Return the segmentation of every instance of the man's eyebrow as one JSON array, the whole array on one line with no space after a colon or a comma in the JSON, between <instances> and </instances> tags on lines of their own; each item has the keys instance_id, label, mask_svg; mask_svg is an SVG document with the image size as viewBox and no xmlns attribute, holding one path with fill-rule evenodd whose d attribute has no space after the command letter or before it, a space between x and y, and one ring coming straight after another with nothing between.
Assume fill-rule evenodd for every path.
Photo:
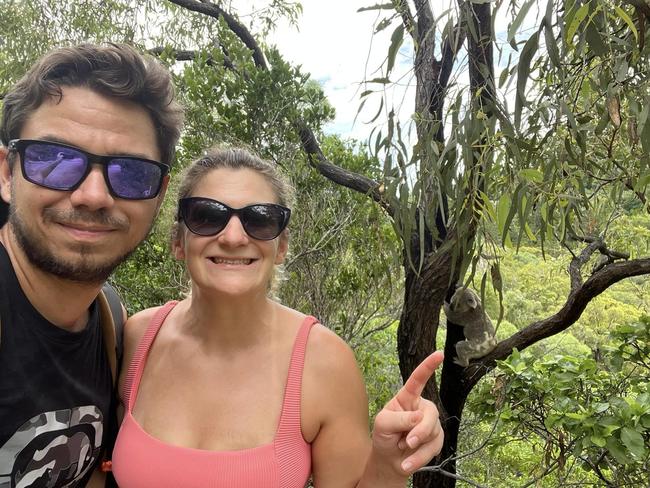
<instances>
[{"instance_id":1,"label":"man's eyebrow","mask_svg":"<svg viewBox=\"0 0 650 488\"><path fill-rule=\"evenodd\" d=\"M38 137L38 141L39 140L46 142L51 142L63 144L76 148L94 155L94 153L78 146L74 143L66 139L59 136L51 135L46 134ZM100 156L120 156L150 160L154 160L149 156L144 154L136 153L116 152L114 153L103 154Z\"/></svg>"}]
</instances>

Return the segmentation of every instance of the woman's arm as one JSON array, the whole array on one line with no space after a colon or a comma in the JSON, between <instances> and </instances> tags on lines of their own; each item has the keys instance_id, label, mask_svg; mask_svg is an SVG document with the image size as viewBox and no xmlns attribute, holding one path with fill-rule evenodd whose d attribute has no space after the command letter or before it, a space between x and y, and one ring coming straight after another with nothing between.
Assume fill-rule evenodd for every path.
<instances>
[{"instance_id":1,"label":"woman's arm","mask_svg":"<svg viewBox=\"0 0 650 488\"><path fill-rule=\"evenodd\" d=\"M303 376L302 410L303 434L306 440L312 444L312 476L315 488L354 488L362 475L371 449L368 415L368 401L362 376L357 365L353 352L345 342L325 327L318 325L312 329L307 346L305 366Z\"/></svg>"},{"instance_id":2,"label":"woman's arm","mask_svg":"<svg viewBox=\"0 0 650 488\"><path fill-rule=\"evenodd\" d=\"M351 350L342 340L325 328L320 326L312 331L308 345L303 383L303 411L306 419L303 432L312 444L313 479L315 488L383 488L404 487L410 474L428 462L441 449L443 436L435 406L420 396L425 384L442 360L442 353L434 353L418 367L404 386L377 416L371 443L368 431L368 403L363 380ZM309 419L317 419L318 429L312 439L313 423Z\"/></svg>"}]
</instances>

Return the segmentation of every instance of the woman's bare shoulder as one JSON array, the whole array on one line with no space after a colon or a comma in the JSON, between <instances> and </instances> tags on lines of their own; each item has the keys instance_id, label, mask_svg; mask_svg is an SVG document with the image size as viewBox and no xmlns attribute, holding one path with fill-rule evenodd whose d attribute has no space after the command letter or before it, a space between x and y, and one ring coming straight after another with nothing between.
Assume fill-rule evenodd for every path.
<instances>
[{"instance_id":1,"label":"woman's bare shoulder","mask_svg":"<svg viewBox=\"0 0 650 488\"><path fill-rule=\"evenodd\" d=\"M317 364L323 361L331 367L332 360L340 360L344 362L340 366L347 367L354 366L356 369L356 362L352 350L346 342L334 332L320 323L316 323L311 330L308 343L308 350L312 353Z\"/></svg>"},{"instance_id":2,"label":"woman's bare shoulder","mask_svg":"<svg viewBox=\"0 0 650 488\"><path fill-rule=\"evenodd\" d=\"M158 306L142 310L129 317L124 327L124 344L127 351L137 345L144 334L148 326L151 322L156 314L162 307Z\"/></svg>"},{"instance_id":3,"label":"woman's bare shoulder","mask_svg":"<svg viewBox=\"0 0 650 488\"><path fill-rule=\"evenodd\" d=\"M343 431L359 433L360 438L367 437L367 397L362 376L351 348L342 338L322 324L315 324L310 333L307 345L303 375L303 407L305 414L303 425L303 433L306 440L313 441L319 433L330 431L332 426L344 426Z\"/></svg>"}]
</instances>

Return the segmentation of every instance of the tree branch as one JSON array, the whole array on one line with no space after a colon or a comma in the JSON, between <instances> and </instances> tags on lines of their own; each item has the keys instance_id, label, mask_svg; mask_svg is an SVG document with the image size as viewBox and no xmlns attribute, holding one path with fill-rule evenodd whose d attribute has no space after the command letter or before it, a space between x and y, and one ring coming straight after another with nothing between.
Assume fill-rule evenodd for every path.
<instances>
[{"instance_id":1,"label":"tree branch","mask_svg":"<svg viewBox=\"0 0 650 488\"><path fill-rule=\"evenodd\" d=\"M425 36L431 35L430 31L433 27L434 19L429 0L414 0L414 4L416 9L418 39L418 43L421 44Z\"/></svg>"},{"instance_id":2,"label":"tree branch","mask_svg":"<svg viewBox=\"0 0 650 488\"><path fill-rule=\"evenodd\" d=\"M171 52L176 61L192 61L199 56L199 52L195 50L186 50L172 49ZM234 65L228 56L224 54L223 66L232 71L238 72ZM149 53L156 56L160 56L167 48L159 46L149 50ZM215 61L213 57L209 56L206 61L206 64L210 66L215 65Z\"/></svg>"},{"instance_id":3,"label":"tree branch","mask_svg":"<svg viewBox=\"0 0 650 488\"><path fill-rule=\"evenodd\" d=\"M571 284L571 291L573 292L579 289L582 284L582 279L581 272L582 268L589 260L595 251L605 244L599 239L594 239L579 255L573 257L569 265L569 273Z\"/></svg>"},{"instance_id":4,"label":"tree branch","mask_svg":"<svg viewBox=\"0 0 650 488\"><path fill-rule=\"evenodd\" d=\"M465 386L469 391L487 371L495 365L496 360L501 360L507 358L515 348L521 350L543 339L554 335L567 329L576 322L592 299L599 295L614 284L626 278L650 274L650 257L611 264L590 276L582 285L571 291L564 306L556 313L546 319L535 322L497 345L495 349L479 361L470 365L464 372L464 377L467 382Z\"/></svg>"},{"instance_id":5,"label":"tree branch","mask_svg":"<svg viewBox=\"0 0 650 488\"><path fill-rule=\"evenodd\" d=\"M407 0L395 0L394 3L396 11L400 14L402 18L402 22L404 26L406 31L410 34L414 42L417 42L417 30L414 18L410 10Z\"/></svg>"},{"instance_id":6,"label":"tree branch","mask_svg":"<svg viewBox=\"0 0 650 488\"><path fill-rule=\"evenodd\" d=\"M394 211L387 200L383 197L382 187L380 183L367 177L344 169L331 163L324 155L314 136L313 131L301 120L297 120L295 125L299 133L303 149L307 155L310 164L324 176L333 182L367 195L382 206L390 216L394 216Z\"/></svg>"},{"instance_id":7,"label":"tree branch","mask_svg":"<svg viewBox=\"0 0 650 488\"><path fill-rule=\"evenodd\" d=\"M381 184L367 177L344 169L332 163L324 156L313 132L300 117L294 124L299 134L303 149L307 155L310 164L324 176L335 183L349 188L369 196L383 207L390 216L394 216L394 211L387 200L383 196ZM168 0L171 2L184 8L216 18L223 17L229 27L252 52L255 63L258 68L266 71L270 70L259 45L247 29L233 17L215 4L193 0ZM175 51L179 57L189 59L193 56L192 51L180 51ZM228 64L224 63L228 68L236 71L231 61L225 56ZM153 52L161 48L155 48Z\"/></svg>"},{"instance_id":8,"label":"tree branch","mask_svg":"<svg viewBox=\"0 0 650 488\"><path fill-rule=\"evenodd\" d=\"M220 17L224 19L231 31L236 34L243 43L252 51L252 56L257 67L268 70L268 64L262 50L257 42L247 28L231 15L216 4L191 0L167 0L186 9L207 15L216 19Z\"/></svg>"},{"instance_id":9,"label":"tree branch","mask_svg":"<svg viewBox=\"0 0 650 488\"><path fill-rule=\"evenodd\" d=\"M464 42L466 37L466 31L462 26L462 22L458 22L454 27L450 36L445 39L442 50L442 54L440 62L440 68L438 82L440 87L446 88L448 84L452 71L452 69L456 61L458 53Z\"/></svg>"}]
</instances>

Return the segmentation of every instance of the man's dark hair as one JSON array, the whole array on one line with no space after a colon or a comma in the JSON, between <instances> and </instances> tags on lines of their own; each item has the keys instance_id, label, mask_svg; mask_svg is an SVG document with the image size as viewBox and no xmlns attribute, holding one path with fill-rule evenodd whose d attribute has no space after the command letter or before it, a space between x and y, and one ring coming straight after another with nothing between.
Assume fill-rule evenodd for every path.
<instances>
[{"instance_id":1,"label":"man's dark hair","mask_svg":"<svg viewBox=\"0 0 650 488\"><path fill-rule=\"evenodd\" d=\"M4 99L0 135L1 142L6 146L11 139L19 138L22 127L29 116L49 97L61 100L63 87L86 87L104 96L134 103L142 107L149 113L156 131L157 143L163 163L171 165L182 125L183 113L181 107L175 100L171 74L151 55L143 55L130 46L122 44L98 45L84 44L76 46L58 48L49 52L34 64L6 95Z\"/></svg>"}]
</instances>

